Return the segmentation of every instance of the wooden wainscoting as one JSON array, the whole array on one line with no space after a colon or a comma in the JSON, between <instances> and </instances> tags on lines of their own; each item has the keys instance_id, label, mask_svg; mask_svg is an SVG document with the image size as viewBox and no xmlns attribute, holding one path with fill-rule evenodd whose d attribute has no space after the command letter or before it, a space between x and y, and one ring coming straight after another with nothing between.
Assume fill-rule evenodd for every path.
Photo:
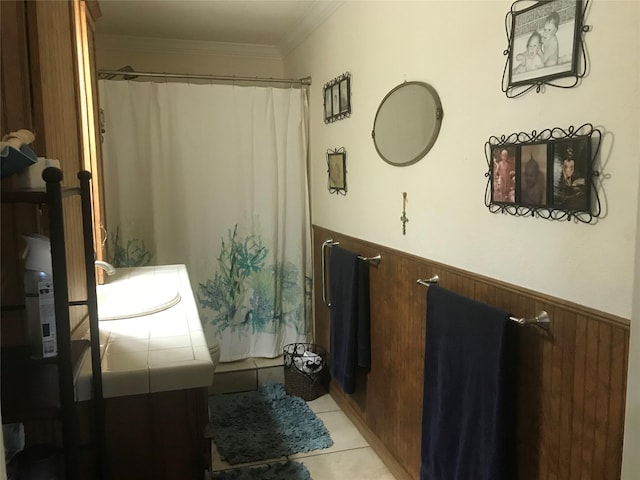
<instances>
[{"instance_id":1,"label":"wooden wainscoting","mask_svg":"<svg viewBox=\"0 0 640 480\"><path fill-rule=\"evenodd\" d=\"M419 479L425 334L426 288L415 283L417 279L439 274L441 286L466 296L512 312L517 317L533 317L539 310L546 310L553 320L548 333L534 326L521 327L519 361L518 448L519 480L613 480L620 479L629 339L628 320L512 285L314 226L313 230L315 315L316 342L329 348L330 311L322 301L321 245L324 241L331 238L343 247L364 256L382 255L382 262L370 269L372 365L369 372L359 376L356 394L345 396L337 385L331 384L331 393L398 478Z\"/></svg>"}]
</instances>

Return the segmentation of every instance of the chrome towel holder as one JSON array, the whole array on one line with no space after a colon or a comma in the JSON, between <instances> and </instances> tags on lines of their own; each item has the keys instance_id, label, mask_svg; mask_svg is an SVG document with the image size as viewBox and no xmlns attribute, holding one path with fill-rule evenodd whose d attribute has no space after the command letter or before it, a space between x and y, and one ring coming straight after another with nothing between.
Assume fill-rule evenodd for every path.
<instances>
[{"instance_id":1,"label":"chrome towel holder","mask_svg":"<svg viewBox=\"0 0 640 480\"><path fill-rule=\"evenodd\" d=\"M541 310L534 318L520 318L512 316L509 319L521 325L534 325L546 331L550 331L551 321L550 315L545 310ZM428 287L433 284L437 284L439 281L439 275L435 275L427 279L417 279L415 283Z\"/></svg>"},{"instance_id":2,"label":"chrome towel holder","mask_svg":"<svg viewBox=\"0 0 640 480\"><path fill-rule=\"evenodd\" d=\"M340 242L335 241L331 238L323 242L321 250L321 259L322 281L322 299L324 304L331 307L331 302L327 299L326 276L326 261L325 248L335 246L340 244ZM380 254L370 257L359 255L358 254L357 258L363 261L377 265L379 264L382 258Z\"/></svg>"}]
</instances>

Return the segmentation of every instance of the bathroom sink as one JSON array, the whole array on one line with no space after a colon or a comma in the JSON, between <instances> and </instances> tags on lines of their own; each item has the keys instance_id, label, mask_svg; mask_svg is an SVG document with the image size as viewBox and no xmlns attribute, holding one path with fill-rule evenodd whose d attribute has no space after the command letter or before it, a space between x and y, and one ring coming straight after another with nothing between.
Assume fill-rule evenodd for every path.
<instances>
[{"instance_id":1,"label":"bathroom sink","mask_svg":"<svg viewBox=\"0 0 640 480\"><path fill-rule=\"evenodd\" d=\"M177 304L181 299L180 294L174 286L169 286L159 283L142 283L136 282L132 284L126 281L111 284L99 285L97 288L98 320L103 321L138 317L155 313L165 310Z\"/></svg>"}]
</instances>

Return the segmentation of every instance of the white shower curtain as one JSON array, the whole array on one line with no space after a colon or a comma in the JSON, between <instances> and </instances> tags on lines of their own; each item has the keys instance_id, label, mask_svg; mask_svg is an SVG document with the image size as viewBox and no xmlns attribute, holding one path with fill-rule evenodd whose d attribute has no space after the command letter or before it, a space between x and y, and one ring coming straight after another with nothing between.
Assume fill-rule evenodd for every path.
<instances>
[{"instance_id":1,"label":"white shower curtain","mask_svg":"<svg viewBox=\"0 0 640 480\"><path fill-rule=\"evenodd\" d=\"M252 357L273 357L281 355L284 344L309 340L311 325L311 269L309 208L306 165L307 151L307 102L305 89L293 89L101 80L99 93L105 125L103 148L107 225L109 230L110 259L118 266L187 264L205 333L211 345L215 335L219 339L222 362Z\"/></svg>"}]
</instances>

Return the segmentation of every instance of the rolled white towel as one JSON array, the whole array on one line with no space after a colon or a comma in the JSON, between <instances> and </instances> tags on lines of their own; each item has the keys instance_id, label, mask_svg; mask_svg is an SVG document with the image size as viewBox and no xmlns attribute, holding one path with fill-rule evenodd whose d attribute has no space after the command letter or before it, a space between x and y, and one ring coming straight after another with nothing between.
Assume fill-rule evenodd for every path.
<instances>
[{"instance_id":1,"label":"rolled white towel","mask_svg":"<svg viewBox=\"0 0 640 480\"><path fill-rule=\"evenodd\" d=\"M321 369L322 365L322 360L321 356L313 352L309 351L304 351L302 355L298 355L293 357L293 363L296 369L301 372L309 374L317 373Z\"/></svg>"},{"instance_id":2,"label":"rolled white towel","mask_svg":"<svg viewBox=\"0 0 640 480\"><path fill-rule=\"evenodd\" d=\"M302 371L304 371L304 364L303 357L299 356L294 356L293 359L294 364L297 370Z\"/></svg>"},{"instance_id":3,"label":"rolled white towel","mask_svg":"<svg viewBox=\"0 0 640 480\"><path fill-rule=\"evenodd\" d=\"M31 144L35 139L35 135L31 131L24 129L17 130L19 131L9 133L3 137L0 143L0 150L6 147L6 146L10 146L18 150L25 144Z\"/></svg>"},{"instance_id":4,"label":"rolled white towel","mask_svg":"<svg viewBox=\"0 0 640 480\"><path fill-rule=\"evenodd\" d=\"M314 352L309 351L305 351L302 358L304 363L303 370L307 373L316 373L322 369L322 356Z\"/></svg>"}]
</instances>

